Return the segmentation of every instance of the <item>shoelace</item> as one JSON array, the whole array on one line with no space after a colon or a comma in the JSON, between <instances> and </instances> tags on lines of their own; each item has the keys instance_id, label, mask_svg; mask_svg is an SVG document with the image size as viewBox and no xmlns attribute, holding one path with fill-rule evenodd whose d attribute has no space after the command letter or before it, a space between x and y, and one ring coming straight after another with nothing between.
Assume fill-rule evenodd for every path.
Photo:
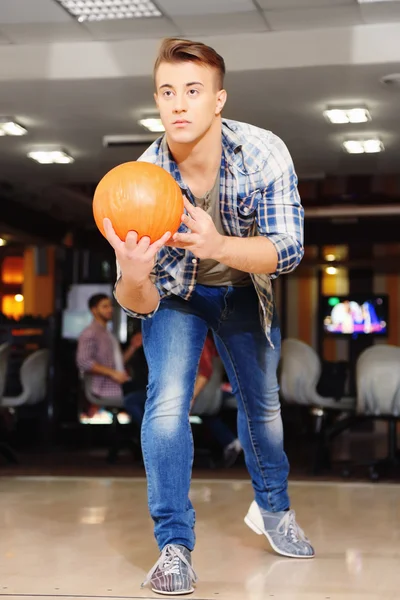
<instances>
[{"instance_id":1,"label":"shoelace","mask_svg":"<svg viewBox=\"0 0 400 600\"><path fill-rule=\"evenodd\" d=\"M179 575L181 573L180 568L180 560L188 567L189 574L194 583L197 581L197 575L188 561L180 550L180 549L173 545L166 545L164 548L157 562L149 572L141 586L142 588L147 585L158 568L166 575L173 574Z\"/></svg>"},{"instance_id":2,"label":"shoelace","mask_svg":"<svg viewBox=\"0 0 400 600\"><path fill-rule=\"evenodd\" d=\"M295 514L295 510L289 510L281 520L278 525L277 529L278 533L283 533L285 537L289 534L292 541L295 542L297 541L308 542L308 540L303 530L299 526L296 521Z\"/></svg>"}]
</instances>

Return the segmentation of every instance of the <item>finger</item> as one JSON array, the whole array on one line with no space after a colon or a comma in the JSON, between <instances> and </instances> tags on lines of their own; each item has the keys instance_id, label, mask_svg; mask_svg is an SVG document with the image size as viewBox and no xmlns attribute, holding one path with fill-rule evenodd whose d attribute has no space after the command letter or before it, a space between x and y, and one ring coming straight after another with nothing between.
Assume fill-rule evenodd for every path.
<instances>
[{"instance_id":1,"label":"finger","mask_svg":"<svg viewBox=\"0 0 400 600\"><path fill-rule=\"evenodd\" d=\"M106 218L103 220L103 224L105 232L106 238L110 244L116 251L120 249L122 246L123 242L116 234L113 227L111 222L110 219Z\"/></svg>"},{"instance_id":2,"label":"finger","mask_svg":"<svg viewBox=\"0 0 400 600\"><path fill-rule=\"evenodd\" d=\"M143 236L138 243L138 247L144 252L146 252L148 249L150 245L150 237L148 236Z\"/></svg>"},{"instance_id":3,"label":"finger","mask_svg":"<svg viewBox=\"0 0 400 600\"><path fill-rule=\"evenodd\" d=\"M198 233L199 231L199 226L195 220L191 217L188 215L182 215L181 220L191 231Z\"/></svg>"},{"instance_id":4,"label":"finger","mask_svg":"<svg viewBox=\"0 0 400 600\"><path fill-rule=\"evenodd\" d=\"M132 249L136 248L138 235L136 231L129 231L126 237L125 242L126 245L128 249Z\"/></svg>"},{"instance_id":5,"label":"finger","mask_svg":"<svg viewBox=\"0 0 400 600\"><path fill-rule=\"evenodd\" d=\"M171 232L166 232L161 238L149 246L148 250L147 251L147 255L150 257L154 257L158 251L162 248L171 237Z\"/></svg>"},{"instance_id":6,"label":"finger","mask_svg":"<svg viewBox=\"0 0 400 600\"><path fill-rule=\"evenodd\" d=\"M184 206L188 213L192 219L196 220L196 215L198 214L197 207L193 206L190 201L186 198L184 198Z\"/></svg>"},{"instance_id":7,"label":"finger","mask_svg":"<svg viewBox=\"0 0 400 600\"><path fill-rule=\"evenodd\" d=\"M193 234L187 233L189 234L182 233L178 233L173 236L172 241L173 244L177 243L192 244L195 242Z\"/></svg>"}]
</instances>

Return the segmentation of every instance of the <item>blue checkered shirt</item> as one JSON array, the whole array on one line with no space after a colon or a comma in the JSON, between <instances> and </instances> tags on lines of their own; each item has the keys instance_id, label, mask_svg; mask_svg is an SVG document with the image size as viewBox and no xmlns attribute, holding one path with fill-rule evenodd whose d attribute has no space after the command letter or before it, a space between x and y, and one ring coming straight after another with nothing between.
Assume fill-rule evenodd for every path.
<instances>
[{"instance_id":1,"label":"blue checkered shirt","mask_svg":"<svg viewBox=\"0 0 400 600\"><path fill-rule=\"evenodd\" d=\"M220 173L220 206L222 223L226 235L240 237L265 236L274 244L278 257L278 266L274 274L250 274L259 298L260 316L265 333L269 341L273 310L272 279L292 271L298 266L304 253L303 242L304 213L297 187L297 178L291 157L284 143L273 133L248 124L223 119L222 124L222 155ZM159 252L152 276L161 298L174 294L186 300L190 299L196 284L198 261L191 252L176 248L164 247ZM169 172L180 186L184 195L195 205L193 195L181 177L179 169L168 148L165 135L155 141L138 160L156 164ZM155 312L145 315L141 315L124 308L130 316L142 318L151 318ZM117 264L117 281L122 274ZM179 231L187 231L186 226L182 224Z\"/></svg>"}]
</instances>

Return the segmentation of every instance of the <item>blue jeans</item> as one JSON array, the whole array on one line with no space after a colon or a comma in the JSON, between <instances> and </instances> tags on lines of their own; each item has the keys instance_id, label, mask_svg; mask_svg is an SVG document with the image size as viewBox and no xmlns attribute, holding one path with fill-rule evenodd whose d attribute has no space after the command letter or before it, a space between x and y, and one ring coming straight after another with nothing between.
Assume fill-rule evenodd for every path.
<instances>
[{"instance_id":1,"label":"blue jeans","mask_svg":"<svg viewBox=\"0 0 400 600\"><path fill-rule=\"evenodd\" d=\"M270 346L260 324L258 299L254 288L212 287L197 285L189 302L174 296L162 300L159 309L152 318L144 321L142 326L143 342L149 369L149 381L145 411L142 427L142 450L147 476L149 510L155 525L155 536L160 550L167 544L181 544L192 550L195 544L195 512L189 498L193 453L193 442L189 420L189 413L199 361L208 329L212 330L218 351L222 359L238 403L238 433L253 486L256 501L261 508L275 512L289 509L287 487L289 464L283 448L283 432L278 392L277 369L280 356L280 331L276 314L273 321L271 337L274 348Z\"/></svg>"}]
</instances>

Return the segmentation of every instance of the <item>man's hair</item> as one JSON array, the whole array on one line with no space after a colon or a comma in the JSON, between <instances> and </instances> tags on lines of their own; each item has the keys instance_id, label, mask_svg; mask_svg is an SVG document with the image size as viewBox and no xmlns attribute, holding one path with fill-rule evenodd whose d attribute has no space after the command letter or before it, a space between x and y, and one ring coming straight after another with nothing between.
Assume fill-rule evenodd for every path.
<instances>
[{"instance_id":1,"label":"man's hair","mask_svg":"<svg viewBox=\"0 0 400 600\"><path fill-rule=\"evenodd\" d=\"M109 298L110 297L105 294L100 293L94 295L89 298L88 302L88 306L90 310L97 307L103 300L108 300Z\"/></svg>"},{"instance_id":2,"label":"man's hair","mask_svg":"<svg viewBox=\"0 0 400 600\"><path fill-rule=\"evenodd\" d=\"M223 89L224 77L226 72L224 59L211 47L199 42L195 42L185 39L165 38L162 43L154 67L154 80L158 68L162 62L172 63L187 62L192 62L215 69L218 74L218 89Z\"/></svg>"}]
</instances>

